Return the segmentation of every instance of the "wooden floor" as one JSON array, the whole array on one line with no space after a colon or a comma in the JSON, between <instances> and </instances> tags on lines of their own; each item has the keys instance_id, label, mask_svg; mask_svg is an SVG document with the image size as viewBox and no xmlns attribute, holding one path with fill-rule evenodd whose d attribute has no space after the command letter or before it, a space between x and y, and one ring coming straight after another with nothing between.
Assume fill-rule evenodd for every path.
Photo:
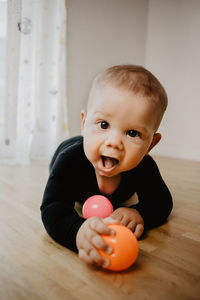
<instances>
[{"instance_id":1,"label":"wooden floor","mask_svg":"<svg viewBox=\"0 0 200 300\"><path fill-rule=\"evenodd\" d=\"M174 210L167 223L159 228L149 231L144 239L139 242L139 257L131 268L123 272L114 272L89 268L78 259L77 255L52 241L46 233L41 222L39 209L48 171L47 164L36 162L27 167L0 166L0 300L29 300L33 299L50 300L65 299L69 300L78 299L106 300L131 299L137 300L144 299L154 300L159 299L181 300L188 299L200 299L200 162L194 162L156 157L162 174L171 190L174 200Z\"/></svg>"}]
</instances>

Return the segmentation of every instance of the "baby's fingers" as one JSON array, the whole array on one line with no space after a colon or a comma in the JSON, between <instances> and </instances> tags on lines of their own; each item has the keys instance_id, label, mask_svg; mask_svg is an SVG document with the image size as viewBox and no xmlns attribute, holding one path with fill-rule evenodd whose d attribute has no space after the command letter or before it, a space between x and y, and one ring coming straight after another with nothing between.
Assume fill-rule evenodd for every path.
<instances>
[{"instance_id":1,"label":"baby's fingers","mask_svg":"<svg viewBox=\"0 0 200 300\"><path fill-rule=\"evenodd\" d=\"M86 264L91 265L93 264L93 262L92 258L88 255L84 249L80 249L78 255L80 259L86 263Z\"/></svg>"},{"instance_id":2,"label":"baby's fingers","mask_svg":"<svg viewBox=\"0 0 200 300\"><path fill-rule=\"evenodd\" d=\"M92 260L96 266L106 268L108 267L110 262L109 261L108 259L102 257L99 253L94 247L90 252L89 255Z\"/></svg>"},{"instance_id":3,"label":"baby's fingers","mask_svg":"<svg viewBox=\"0 0 200 300\"><path fill-rule=\"evenodd\" d=\"M100 267L107 268L109 265L109 260L106 259L102 257L99 253L95 248L91 247L88 252L84 249L80 249L79 252L79 258L87 264L90 265L94 265Z\"/></svg>"},{"instance_id":4,"label":"baby's fingers","mask_svg":"<svg viewBox=\"0 0 200 300\"><path fill-rule=\"evenodd\" d=\"M100 234L110 235L114 235L115 233L115 231L107 226L103 221L103 219L95 217L90 219L90 223L89 223L91 230L92 230Z\"/></svg>"},{"instance_id":5,"label":"baby's fingers","mask_svg":"<svg viewBox=\"0 0 200 300\"><path fill-rule=\"evenodd\" d=\"M111 254L112 252L112 246L107 244L106 243L100 235L96 234L92 236L90 240L93 247L96 247L94 248L99 249L107 253L107 254Z\"/></svg>"},{"instance_id":6,"label":"baby's fingers","mask_svg":"<svg viewBox=\"0 0 200 300\"><path fill-rule=\"evenodd\" d=\"M142 234L143 234L144 230L144 225L142 224L137 224L136 229L135 227L135 232L134 233L137 239L139 239Z\"/></svg>"},{"instance_id":7,"label":"baby's fingers","mask_svg":"<svg viewBox=\"0 0 200 300\"><path fill-rule=\"evenodd\" d=\"M108 218L104 218L103 221L108 225L119 225L120 223L120 221L112 218L110 217L106 217Z\"/></svg>"},{"instance_id":8,"label":"baby's fingers","mask_svg":"<svg viewBox=\"0 0 200 300\"><path fill-rule=\"evenodd\" d=\"M131 231L135 231L137 225L135 220L133 220L127 224L127 226Z\"/></svg>"}]
</instances>

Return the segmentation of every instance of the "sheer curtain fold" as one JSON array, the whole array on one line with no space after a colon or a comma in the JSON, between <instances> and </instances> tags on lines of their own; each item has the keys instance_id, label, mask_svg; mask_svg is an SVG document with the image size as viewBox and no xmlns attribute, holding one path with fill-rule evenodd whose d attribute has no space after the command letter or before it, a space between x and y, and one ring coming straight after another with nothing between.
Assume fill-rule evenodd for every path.
<instances>
[{"instance_id":1,"label":"sheer curtain fold","mask_svg":"<svg viewBox=\"0 0 200 300\"><path fill-rule=\"evenodd\" d=\"M39 0L8 0L7 34L6 83L6 95L4 100L4 121L1 129L0 144L0 162L9 163L28 164L31 158L49 158L60 142L68 137L67 112L66 81L66 9L64 0L55 0L51 1Z\"/></svg>"}]
</instances>

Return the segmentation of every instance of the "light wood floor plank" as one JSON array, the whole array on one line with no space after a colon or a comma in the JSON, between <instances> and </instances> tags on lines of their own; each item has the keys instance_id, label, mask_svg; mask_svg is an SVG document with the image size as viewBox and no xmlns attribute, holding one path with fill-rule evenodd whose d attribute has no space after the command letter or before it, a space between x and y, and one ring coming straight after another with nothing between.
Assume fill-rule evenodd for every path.
<instances>
[{"instance_id":1,"label":"light wood floor plank","mask_svg":"<svg viewBox=\"0 0 200 300\"><path fill-rule=\"evenodd\" d=\"M148 232L143 239L139 241L139 257L132 267L122 272L112 272L88 267L80 261L75 253L57 244L47 235L41 221L39 209L48 174L48 163L33 161L30 166L0 166L0 300L47 300L66 299L73 300L86 299L101 300L142 299L169 300L200 299L200 162L187 161L176 159L160 157L155 157L161 172L171 191L174 199L174 209L167 223Z\"/></svg>"}]
</instances>

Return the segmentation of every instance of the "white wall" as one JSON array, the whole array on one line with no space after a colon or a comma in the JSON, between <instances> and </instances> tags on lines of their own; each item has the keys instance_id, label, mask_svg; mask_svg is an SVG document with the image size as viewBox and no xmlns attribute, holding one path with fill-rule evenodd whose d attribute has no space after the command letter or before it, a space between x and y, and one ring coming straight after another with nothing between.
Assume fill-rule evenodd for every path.
<instances>
[{"instance_id":1,"label":"white wall","mask_svg":"<svg viewBox=\"0 0 200 300\"><path fill-rule=\"evenodd\" d=\"M200 0L194 0L87 0L67 0L68 26L68 85L69 117L70 135L80 134L80 111L85 105L90 84L94 75L103 69L111 65L125 63L135 63L144 65L157 76L166 88L169 98L169 105L160 129L163 136L161 141L152 153L160 155L191 159L200 160L200 73Z\"/></svg>"},{"instance_id":2,"label":"white wall","mask_svg":"<svg viewBox=\"0 0 200 300\"><path fill-rule=\"evenodd\" d=\"M67 0L68 30L68 83L69 121L70 135L80 134L80 110L84 107L87 100L88 92L93 77L102 70L112 65L126 63L131 63L144 64L144 60L146 33L146 29L148 2L147 0Z\"/></svg>"},{"instance_id":3,"label":"white wall","mask_svg":"<svg viewBox=\"0 0 200 300\"><path fill-rule=\"evenodd\" d=\"M163 139L153 152L160 155L177 157L196 160L200 160L200 65L200 0L149 0L149 7L147 32L146 55L145 65L157 75L166 88L169 98L169 105L164 119L160 129L163 134Z\"/></svg>"}]
</instances>

